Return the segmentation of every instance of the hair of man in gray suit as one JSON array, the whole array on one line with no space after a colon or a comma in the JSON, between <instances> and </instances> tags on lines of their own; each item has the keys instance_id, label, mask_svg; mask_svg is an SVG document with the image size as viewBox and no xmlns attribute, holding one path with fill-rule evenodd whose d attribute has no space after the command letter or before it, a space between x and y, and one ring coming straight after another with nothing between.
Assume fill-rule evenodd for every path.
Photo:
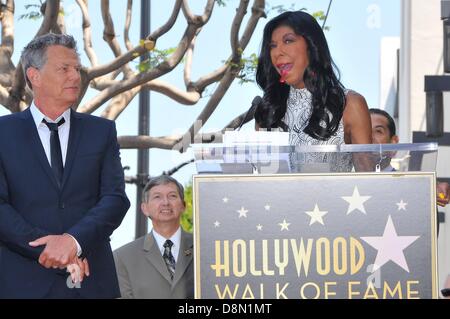
<instances>
[{"instance_id":1,"label":"hair of man in gray suit","mask_svg":"<svg viewBox=\"0 0 450 319\"><path fill-rule=\"evenodd\" d=\"M167 184L172 183L176 185L178 190L178 193L181 199L184 201L184 187L174 178L168 175L161 175L150 179L148 183L145 186L143 190L143 195L142 197L144 202L148 200L148 194L151 188L155 187L155 186Z\"/></svg>"},{"instance_id":2,"label":"hair of man in gray suit","mask_svg":"<svg viewBox=\"0 0 450 319\"><path fill-rule=\"evenodd\" d=\"M185 212L184 190L183 186L178 181L172 177L167 175L161 175L150 180L143 189L143 201L141 204L141 209L143 214L152 220L153 228L160 234L168 238L177 230L180 225L180 215Z\"/></svg>"}]
</instances>

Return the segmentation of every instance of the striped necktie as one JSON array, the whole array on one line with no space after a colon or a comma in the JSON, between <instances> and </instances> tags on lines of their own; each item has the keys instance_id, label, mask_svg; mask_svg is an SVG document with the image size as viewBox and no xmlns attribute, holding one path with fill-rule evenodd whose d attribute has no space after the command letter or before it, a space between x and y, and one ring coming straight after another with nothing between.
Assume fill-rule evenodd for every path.
<instances>
[{"instance_id":1,"label":"striped necktie","mask_svg":"<svg viewBox=\"0 0 450 319\"><path fill-rule=\"evenodd\" d=\"M166 240L163 246L164 248L163 258L164 260L170 275L172 281L175 271L175 265L176 263L171 251L171 247L173 246L173 242L170 240Z\"/></svg>"}]
</instances>

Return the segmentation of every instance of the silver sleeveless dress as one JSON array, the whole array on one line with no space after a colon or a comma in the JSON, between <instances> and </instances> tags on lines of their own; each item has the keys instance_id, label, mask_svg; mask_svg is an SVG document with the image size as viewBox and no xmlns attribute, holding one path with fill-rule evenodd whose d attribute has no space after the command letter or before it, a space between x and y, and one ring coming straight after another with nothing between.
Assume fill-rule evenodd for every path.
<instances>
[{"instance_id":1,"label":"silver sleeveless dress","mask_svg":"<svg viewBox=\"0 0 450 319\"><path fill-rule=\"evenodd\" d=\"M324 141L316 139L303 132L308 123L312 113L312 95L306 88L298 89L291 87L287 103L287 108L286 113L283 119L284 123L288 126L289 132L289 141L290 145L338 145L345 144L344 135L344 129L343 120L341 119L338 129L335 134L328 139ZM351 153L344 153L309 152L307 153L290 153L290 167L292 172L308 172L312 173L321 172L347 172L351 171L353 166Z\"/></svg>"}]
</instances>

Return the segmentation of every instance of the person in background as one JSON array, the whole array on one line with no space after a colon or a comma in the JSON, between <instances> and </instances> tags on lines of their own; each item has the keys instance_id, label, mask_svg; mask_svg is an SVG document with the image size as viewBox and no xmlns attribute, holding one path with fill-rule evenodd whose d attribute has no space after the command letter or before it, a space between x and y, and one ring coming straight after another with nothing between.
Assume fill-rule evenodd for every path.
<instances>
[{"instance_id":1,"label":"person in background","mask_svg":"<svg viewBox=\"0 0 450 319\"><path fill-rule=\"evenodd\" d=\"M394 143L395 144L399 142L399 138L396 134L396 127L394 119L385 111L380 109L372 108L369 110L371 118L372 130L372 135L373 143L382 144ZM445 206L449 203L450 193L450 185L446 182L438 182L436 188L437 199L436 199L438 206ZM384 161L381 166L382 170L387 171L392 171L394 170L390 164L390 158L388 157Z\"/></svg>"},{"instance_id":2,"label":"person in background","mask_svg":"<svg viewBox=\"0 0 450 319\"><path fill-rule=\"evenodd\" d=\"M193 242L192 234L185 232L180 225L180 219L185 210L184 193L183 186L173 178L167 175L162 175L149 180L143 191L143 201L141 205L142 213L152 221L153 228L150 233L127 244L114 251L114 256L120 288L122 298L181 299L194 298Z\"/></svg>"},{"instance_id":3,"label":"person in background","mask_svg":"<svg viewBox=\"0 0 450 319\"><path fill-rule=\"evenodd\" d=\"M391 143L395 144L399 142L399 138L396 134L396 127L394 119L386 111L375 108L370 108L369 110L371 117L373 142L378 144ZM437 197L436 201L439 206L445 206L448 204L450 196L450 188L448 183L444 182L438 182L436 191ZM441 291L443 297L449 299L450 297L450 275L448 275ZM439 220L437 226L437 231L439 234ZM389 159L389 167L392 167Z\"/></svg>"},{"instance_id":4,"label":"person in background","mask_svg":"<svg viewBox=\"0 0 450 319\"><path fill-rule=\"evenodd\" d=\"M383 110L371 108L369 110L371 118L372 130L372 139L374 144L395 144L399 142L399 138L396 134L396 128L395 123L393 119L388 113ZM380 160L380 170L386 172L391 171L395 171L391 164L391 158L396 154L392 154L389 152L385 152Z\"/></svg>"}]
</instances>

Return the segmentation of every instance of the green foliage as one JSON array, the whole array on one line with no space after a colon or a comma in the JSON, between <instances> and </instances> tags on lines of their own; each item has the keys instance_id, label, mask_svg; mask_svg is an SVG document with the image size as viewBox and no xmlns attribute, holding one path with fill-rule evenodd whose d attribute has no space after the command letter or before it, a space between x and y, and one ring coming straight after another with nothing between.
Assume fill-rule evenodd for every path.
<instances>
[{"instance_id":1,"label":"green foliage","mask_svg":"<svg viewBox=\"0 0 450 319\"><path fill-rule=\"evenodd\" d=\"M238 64L234 63L230 63L230 65L236 67L240 69L240 71L237 77L239 80L239 84L250 83L256 82L254 76L255 78L256 69L258 61L258 57L257 54L253 53L250 56L246 57L242 57L239 63Z\"/></svg>"},{"instance_id":2,"label":"green foliage","mask_svg":"<svg viewBox=\"0 0 450 319\"><path fill-rule=\"evenodd\" d=\"M218 6L222 6L222 7L226 6L226 3L224 3L228 0L215 0Z\"/></svg>"},{"instance_id":3,"label":"green foliage","mask_svg":"<svg viewBox=\"0 0 450 319\"><path fill-rule=\"evenodd\" d=\"M281 5L271 6L267 2L266 9L266 15L268 15L274 11L278 14L280 14L284 12L289 11L301 10L307 12L307 9L303 7L299 9L296 9L296 4L292 2L289 6L285 5ZM325 12L321 10L316 12L311 13L311 14L316 20L320 21L324 21L326 17ZM328 31L330 27L326 26L325 25L324 30Z\"/></svg>"},{"instance_id":4,"label":"green foliage","mask_svg":"<svg viewBox=\"0 0 450 319\"><path fill-rule=\"evenodd\" d=\"M39 4L30 4L24 5L26 11L30 11L26 13L21 15L20 15L18 19L20 20L25 19L33 20L37 20L43 17L43 15L41 11L41 9L45 1L39 0ZM60 16L65 14L62 6L61 4L59 12Z\"/></svg>"},{"instance_id":5,"label":"green foliage","mask_svg":"<svg viewBox=\"0 0 450 319\"><path fill-rule=\"evenodd\" d=\"M167 49L161 50L154 48L149 54L149 58L141 62L137 65L137 69L140 73L145 72L156 67L158 65L166 60L168 56L174 53L176 49L176 47L172 47Z\"/></svg>"},{"instance_id":6,"label":"green foliage","mask_svg":"<svg viewBox=\"0 0 450 319\"><path fill-rule=\"evenodd\" d=\"M40 10L40 9L42 5L42 1L40 1L40 4L32 4L24 5L25 9L30 12L28 12L19 16L19 20L26 19L33 20L37 20L44 16L42 14Z\"/></svg>"},{"instance_id":7,"label":"green foliage","mask_svg":"<svg viewBox=\"0 0 450 319\"><path fill-rule=\"evenodd\" d=\"M311 15L318 21L322 21L322 22L326 19L326 15L325 15L324 11L316 11L318 12L313 12ZM326 31L330 30L329 29L328 25L327 27L326 25L323 29Z\"/></svg>"},{"instance_id":8,"label":"green foliage","mask_svg":"<svg viewBox=\"0 0 450 319\"><path fill-rule=\"evenodd\" d=\"M184 213L181 217L181 225L184 230L192 233L193 229L193 204L192 183L189 183L185 188L184 194L185 198L186 205L186 209Z\"/></svg>"},{"instance_id":9,"label":"green foliage","mask_svg":"<svg viewBox=\"0 0 450 319\"><path fill-rule=\"evenodd\" d=\"M266 13L267 15L271 13L272 11L276 11L279 15L280 14L287 11L293 11L297 10L295 7L295 3L291 3L289 7L282 5L271 6L268 4L267 3L266 9ZM304 8L303 8L299 10L304 10Z\"/></svg>"}]
</instances>

